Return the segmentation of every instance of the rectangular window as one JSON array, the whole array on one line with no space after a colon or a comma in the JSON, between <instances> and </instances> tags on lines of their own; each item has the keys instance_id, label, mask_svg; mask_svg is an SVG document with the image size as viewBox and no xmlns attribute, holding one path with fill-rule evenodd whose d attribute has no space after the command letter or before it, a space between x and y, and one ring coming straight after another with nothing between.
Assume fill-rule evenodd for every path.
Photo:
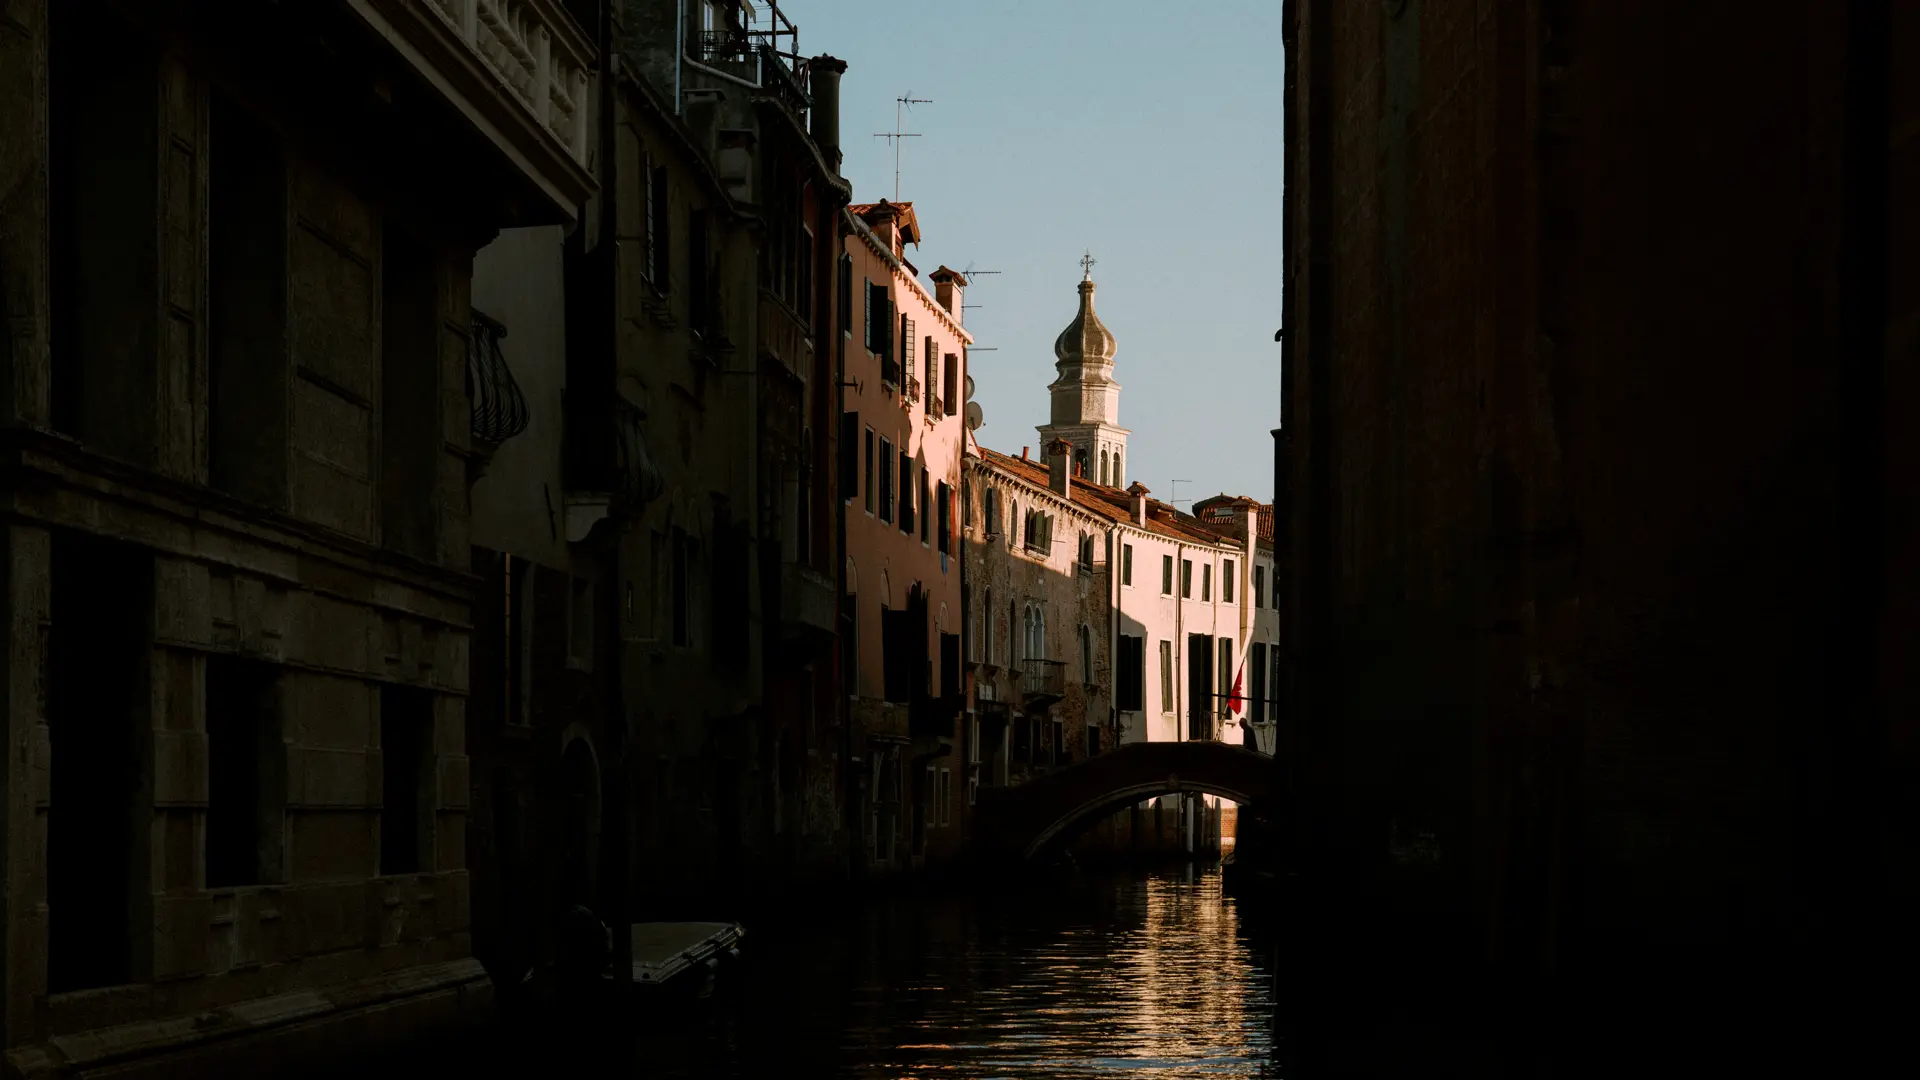
<instances>
[{"instance_id":1,"label":"rectangular window","mask_svg":"<svg viewBox=\"0 0 1920 1080\"><path fill-rule=\"evenodd\" d=\"M857 412L842 411L838 446L840 495L845 502L850 503L856 498L859 489L860 441L860 429Z\"/></svg>"},{"instance_id":2,"label":"rectangular window","mask_svg":"<svg viewBox=\"0 0 1920 1080\"><path fill-rule=\"evenodd\" d=\"M1122 710L1137 711L1143 708L1144 652L1144 638L1125 634L1118 637L1118 664L1115 707Z\"/></svg>"},{"instance_id":3,"label":"rectangular window","mask_svg":"<svg viewBox=\"0 0 1920 1080\"><path fill-rule=\"evenodd\" d=\"M1122 586L1131 587L1132 581L1133 548L1131 544L1122 544Z\"/></svg>"},{"instance_id":4,"label":"rectangular window","mask_svg":"<svg viewBox=\"0 0 1920 1080\"><path fill-rule=\"evenodd\" d=\"M938 358L935 351L935 344L931 335L924 338L922 354L925 366L925 393L926 409L928 417L936 417L939 412L939 402L936 384L938 373Z\"/></svg>"},{"instance_id":5,"label":"rectangular window","mask_svg":"<svg viewBox=\"0 0 1920 1080\"><path fill-rule=\"evenodd\" d=\"M382 237L380 523L382 546L423 559L433 559L437 550L438 468L445 455L442 440L434 425L417 422L420 417L437 416L441 397L441 340L445 333L440 312L438 258L430 248L390 219ZM505 329L476 311L470 328L476 348L497 350ZM248 452L261 457L272 456L259 447ZM279 409L279 403L261 403L261 407Z\"/></svg>"},{"instance_id":6,"label":"rectangular window","mask_svg":"<svg viewBox=\"0 0 1920 1080\"><path fill-rule=\"evenodd\" d=\"M1234 602L1234 589L1235 567L1234 560L1228 559L1223 561L1222 584L1222 601L1229 604Z\"/></svg>"},{"instance_id":7,"label":"rectangular window","mask_svg":"<svg viewBox=\"0 0 1920 1080\"><path fill-rule=\"evenodd\" d=\"M1250 694L1252 699L1248 713L1252 722L1257 724L1266 721L1266 699L1268 695L1268 671L1267 654L1268 646L1263 641L1252 644L1248 665L1251 678Z\"/></svg>"},{"instance_id":8,"label":"rectangular window","mask_svg":"<svg viewBox=\"0 0 1920 1080\"><path fill-rule=\"evenodd\" d=\"M941 399L944 404L944 413L948 416L956 415L959 411L958 378L958 357L954 354L945 354L943 366L943 382Z\"/></svg>"},{"instance_id":9,"label":"rectangular window","mask_svg":"<svg viewBox=\"0 0 1920 1080\"><path fill-rule=\"evenodd\" d=\"M936 794L938 825L942 827L949 826L951 821L951 773L949 768L940 768L938 774L938 786Z\"/></svg>"},{"instance_id":10,"label":"rectangular window","mask_svg":"<svg viewBox=\"0 0 1920 1080\"><path fill-rule=\"evenodd\" d=\"M936 493L938 550L944 554L950 553L951 509L951 490L945 481L938 483Z\"/></svg>"},{"instance_id":11,"label":"rectangular window","mask_svg":"<svg viewBox=\"0 0 1920 1080\"><path fill-rule=\"evenodd\" d=\"M892 610L883 608L881 616L882 628L883 695L886 702L907 703L911 698L913 676L912 672L915 631L911 613L906 610ZM924 656L924 638L922 638L922 653ZM919 633L926 633L923 626Z\"/></svg>"},{"instance_id":12,"label":"rectangular window","mask_svg":"<svg viewBox=\"0 0 1920 1080\"><path fill-rule=\"evenodd\" d=\"M894 462L892 444L882 437L879 441L879 466L878 485L880 494L879 505L879 519L883 522L891 522L893 518L893 502L894 498L893 479Z\"/></svg>"},{"instance_id":13,"label":"rectangular window","mask_svg":"<svg viewBox=\"0 0 1920 1080\"><path fill-rule=\"evenodd\" d=\"M910 317L902 316L900 320L901 328L901 364L904 380L910 383L917 377L915 332L915 321Z\"/></svg>"},{"instance_id":14,"label":"rectangular window","mask_svg":"<svg viewBox=\"0 0 1920 1080\"><path fill-rule=\"evenodd\" d=\"M205 835L206 885L211 888L262 884L278 880L280 839L285 808L285 747L280 732L276 666L228 656L212 656L206 662L206 723L209 785Z\"/></svg>"},{"instance_id":15,"label":"rectangular window","mask_svg":"<svg viewBox=\"0 0 1920 1080\"><path fill-rule=\"evenodd\" d=\"M864 508L869 515L875 512L875 436L872 428L866 428L864 434L864 447L865 473L863 482L864 494Z\"/></svg>"},{"instance_id":16,"label":"rectangular window","mask_svg":"<svg viewBox=\"0 0 1920 1080\"><path fill-rule=\"evenodd\" d=\"M1265 567L1257 565L1252 569L1252 582L1249 600L1252 605L1257 607L1264 603L1266 595L1265 578Z\"/></svg>"},{"instance_id":17,"label":"rectangular window","mask_svg":"<svg viewBox=\"0 0 1920 1080\"><path fill-rule=\"evenodd\" d=\"M956 700L962 695L960 648L960 634L940 633L941 696L950 700Z\"/></svg>"},{"instance_id":18,"label":"rectangular window","mask_svg":"<svg viewBox=\"0 0 1920 1080\"><path fill-rule=\"evenodd\" d=\"M715 328L712 324L711 285L709 278L707 216L705 210L692 210L689 219L689 245L687 259L687 316L689 327L695 334L705 338L712 336Z\"/></svg>"},{"instance_id":19,"label":"rectangular window","mask_svg":"<svg viewBox=\"0 0 1920 1080\"><path fill-rule=\"evenodd\" d=\"M1086 727L1086 756L1090 758L1097 755L1100 749L1100 729L1097 724L1089 723Z\"/></svg>"},{"instance_id":20,"label":"rectangular window","mask_svg":"<svg viewBox=\"0 0 1920 1080\"><path fill-rule=\"evenodd\" d=\"M898 375L891 354L891 345L893 310L891 299L886 285L869 282L867 286L868 302L867 326L868 330L867 349L883 358L883 378L890 370L893 376L886 381L897 381Z\"/></svg>"},{"instance_id":21,"label":"rectangular window","mask_svg":"<svg viewBox=\"0 0 1920 1080\"><path fill-rule=\"evenodd\" d=\"M863 279L863 347L870 352L874 351L874 344L877 339L874 327L875 307L875 294L873 285L870 279Z\"/></svg>"},{"instance_id":22,"label":"rectangular window","mask_svg":"<svg viewBox=\"0 0 1920 1080\"><path fill-rule=\"evenodd\" d=\"M844 334L850 337L852 333L852 263L851 256L843 254L838 263L838 309L840 329Z\"/></svg>"},{"instance_id":23,"label":"rectangular window","mask_svg":"<svg viewBox=\"0 0 1920 1080\"><path fill-rule=\"evenodd\" d=\"M1181 559L1181 595L1183 599L1191 599L1193 594L1192 590L1193 580L1193 564L1191 560Z\"/></svg>"},{"instance_id":24,"label":"rectangular window","mask_svg":"<svg viewBox=\"0 0 1920 1080\"><path fill-rule=\"evenodd\" d=\"M1271 607L1276 610L1281 609L1281 578L1277 568L1273 575Z\"/></svg>"},{"instance_id":25,"label":"rectangular window","mask_svg":"<svg viewBox=\"0 0 1920 1080\"><path fill-rule=\"evenodd\" d=\"M270 507L285 507L287 492L287 365L284 341L286 322L286 176L278 136L222 95L214 94L209 107L212 145L209 220L208 479L211 486Z\"/></svg>"},{"instance_id":26,"label":"rectangular window","mask_svg":"<svg viewBox=\"0 0 1920 1080\"><path fill-rule=\"evenodd\" d=\"M899 511L898 520L901 531L910 535L914 532L914 469L910 455L902 449L898 456L898 479Z\"/></svg>"},{"instance_id":27,"label":"rectangular window","mask_svg":"<svg viewBox=\"0 0 1920 1080\"><path fill-rule=\"evenodd\" d=\"M380 747L382 783L379 870L381 875L413 873L427 869L432 846L433 737L434 723L432 693L413 687L389 685L380 689Z\"/></svg>"},{"instance_id":28,"label":"rectangular window","mask_svg":"<svg viewBox=\"0 0 1920 1080\"><path fill-rule=\"evenodd\" d=\"M920 541L926 546L930 540L930 523L935 515L930 500L929 477L926 471L921 470L918 475L918 497Z\"/></svg>"},{"instance_id":29,"label":"rectangular window","mask_svg":"<svg viewBox=\"0 0 1920 1080\"><path fill-rule=\"evenodd\" d=\"M1211 601L1211 563L1201 566L1201 601Z\"/></svg>"},{"instance_id":30,"label":"rectangular window","mask_svg":"<svg viewBox=\"0 0 1920 1080\"><path fill-rule=\"evenodd\" d=\"M1163 555L1163 567L1161 591L1162 595L1172 596L1173 592L1173 577L1174 559L1172 555Z\"/></svg>"},{"instance_id":31,"label":"rectangular window","mask_svg":"<svg viewBox=\"0 0 1920 1080\"><path fill-rule=\"evenodd\" d=\"M1174 672L1171 640L1161 640L1159 644L1161 707L1163 714L1173 714L1175 710L1174 689Z\"/></svg>"}]
</instances>

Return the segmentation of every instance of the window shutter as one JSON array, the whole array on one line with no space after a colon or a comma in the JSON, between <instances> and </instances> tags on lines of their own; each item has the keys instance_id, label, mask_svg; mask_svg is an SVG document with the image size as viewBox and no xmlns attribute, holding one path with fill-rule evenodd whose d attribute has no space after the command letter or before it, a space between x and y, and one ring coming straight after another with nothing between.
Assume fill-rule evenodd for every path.
<instances>
[{"instance_id":1,"label":"window shutter","mask_svg":"<svg viewBox=\"0 0 1920 1080\"><path fill-rule=\"evenodd\" d=\"M903 379L912 380L916 374L916 362L914 337L915 327L914 319L902 315L900 321L902 334L901 341L901 355Z\"/></svg>"},{"instance_id":2,"label":"window shutter","mask_svg":"<svg viewBox=\"0 0 1920 1080\"><path fill-rule=\"evenodd\" d=\"M843 411L841 415L841 428L837 451L839 455L841 498L850 502L855 498L858 487L858 476L860 431L857 412Z\"/></svg>"},{"instance_id":3,"label":"window shutter","mask_svg":"<svg viewBox=\"0 0 1920 1080\"><path fill-rule=\"evenodd\" d=\"M944 358L942 399L944 403L944 412L948 417L958 414L957 359L954 354L946 354Z\"/></svg>"},{"instance_id":4,"label":"window shutter","mask_svg":"<svg viewBox=\"0 0 1920 1080\"><path fill-rule=\"evenodd\" d=\"M936 414L937 403L936 382L938 375L938 360L932 336L927 336L924 341L923 355L925 366L925 396L927 413L931 416Z\"/></svg>"},{"instance_id":5,"label":"window shutter","mask_svg":"<svg viewBox=\"0 0 1920 1080\"><path fill-rule=\"evenodd\" d=\"M874 351L875 337L873 322L874 318L874 297L872 285L869 280L865 285L865 300L863 345L869 351Z\"/></svg>"}]
</instances>

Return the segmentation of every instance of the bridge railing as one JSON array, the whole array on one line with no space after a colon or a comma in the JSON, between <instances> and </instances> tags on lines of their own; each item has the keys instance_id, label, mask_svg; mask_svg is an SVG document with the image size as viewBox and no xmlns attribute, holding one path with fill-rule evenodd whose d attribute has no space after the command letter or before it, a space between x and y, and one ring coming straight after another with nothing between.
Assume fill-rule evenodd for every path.
<instances>
[{"instance_id":1,"label":"bridge railing","mask_svg":"<svg viewBox=\"0 0 1920 1080\"><path fill-rule=\"evenodd\" d=\"M1037 698L1056 699L1065 697L1066 675L1064 662L1044 659L1026 659L1022 661L1022 690L1029 699Z\"/></svg>"}]
</instances>

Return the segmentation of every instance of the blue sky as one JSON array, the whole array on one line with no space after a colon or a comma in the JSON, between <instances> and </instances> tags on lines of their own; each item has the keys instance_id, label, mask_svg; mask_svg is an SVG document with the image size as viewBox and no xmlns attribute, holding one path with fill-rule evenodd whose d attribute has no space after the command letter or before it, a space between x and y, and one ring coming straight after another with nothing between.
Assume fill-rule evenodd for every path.
<instances>
[{"instance_id":1,"label":"blue sky","mask_svg":"<svg viewBox=\"0 0 1920 1080\"><path fill-rule=\"evenodd\" d=\"M972 370L986 422L977 435L984 445L1015 454L1038 443L1034 426L1046 420L1053 340L1074 314L1081 253L1092 250L1099 314L1118 340L1119 422L1130 429L1128 473L1164 500L1177 495L1182 505L1220 491L1272 499L1272 430L1278 417L1280 303L1281 5L1277 0L1220 0L1202 5L1173 0L795 0L780 7L797 24L803 54L831 53L850 64L842 86L843 168L862 202L893 197L893 152L874 133L894 130L897 96L933 99L908 114L903 151L900 197L914 203L927 240L909 256L925 274L941 264L1002 272L975 278L964 317L978 345L998 349L972 353Z\"/></svg>"}]
</instances>

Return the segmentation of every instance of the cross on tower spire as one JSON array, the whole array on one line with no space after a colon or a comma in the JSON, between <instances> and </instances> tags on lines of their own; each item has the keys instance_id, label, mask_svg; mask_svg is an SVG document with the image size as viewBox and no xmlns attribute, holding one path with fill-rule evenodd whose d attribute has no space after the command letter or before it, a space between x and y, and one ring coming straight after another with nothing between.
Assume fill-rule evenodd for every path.
<instances>
[{"instance_id":1,"label":"cross on tower spire","mask_svg":"<svg viewBox=\"0 0 1920 1080\"><path fill-rule=\"evenodd\" d=\"M1091 267L1096 264L1097 260L1092 257L1089 250L1083 255L1083 259L1079 261L1083 268L1083 280L1090 280Z\"/></svg>"}]
</instances>

